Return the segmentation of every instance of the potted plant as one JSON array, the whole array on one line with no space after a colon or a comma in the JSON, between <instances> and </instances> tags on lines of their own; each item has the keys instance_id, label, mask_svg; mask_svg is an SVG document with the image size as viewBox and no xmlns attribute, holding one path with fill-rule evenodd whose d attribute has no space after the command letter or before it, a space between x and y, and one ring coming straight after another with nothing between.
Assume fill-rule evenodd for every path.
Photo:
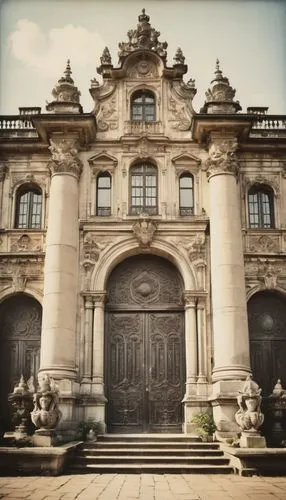
<instances>
[{"instance_id":1,"label":"potted plant","mask_svg":"<svg viewBox=\"0 0 286 500\"><path fill-rule=\"evenodd\" d=\"M83 440L95 440L97 435L99 434L99 422L97 422L94 418L90 417L85 421L80 421L78 424L78 430L80 433Z\"/></svg>"},{"instance_id":2,"label":"potted plant","mask_svg":"<svg viewBox=\"0 0 286 500\"><path fill-rule=\"evenodd\" d=\"M213 435L216 430L216 426L213 417L212 412L209 410L203 410L193 416L191 422L195 427L197 430L199 435L203 441L209 441L213 440Z\"/></svg>"}]
</instances>

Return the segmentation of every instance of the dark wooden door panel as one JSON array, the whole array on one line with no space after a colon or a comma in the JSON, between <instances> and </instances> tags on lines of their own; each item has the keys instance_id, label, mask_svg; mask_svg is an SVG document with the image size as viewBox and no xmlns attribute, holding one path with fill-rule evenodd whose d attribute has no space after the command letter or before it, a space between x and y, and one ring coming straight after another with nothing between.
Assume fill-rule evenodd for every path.
<instances>
[{"instance_id":1,"label":"dark wooden door panel","mask_svg":"<svg viewBox=\"0 0 286 500\"><path fill-rule=\"evenodd\" d=\"M110 432L141 432L143 429L144 397L144 367L143 363L144 355L143 318L139 313L110 313L108 316L108 324L106 333L107 345L107 361L108 371L107 375L108 389L107 397L109 402L108 409L108 426Z\"/></svg>"},{"instance_id":2,"label":"dark wooden door panel","mask_svg":"<svg viewBox=\"0 0 286 500\"><path fill-rule=\"evenodd\" d=\"M183 397L185 377L184 370L183 317L182 313L158 313L149 315L147 334L148 335L147 354L148 358L147 365L150 367L147 381L148 385L148 414L149 428L150 432L177 432L181 431L182 416L182 407L181 402Z\"/></svg>"}]
</instances>

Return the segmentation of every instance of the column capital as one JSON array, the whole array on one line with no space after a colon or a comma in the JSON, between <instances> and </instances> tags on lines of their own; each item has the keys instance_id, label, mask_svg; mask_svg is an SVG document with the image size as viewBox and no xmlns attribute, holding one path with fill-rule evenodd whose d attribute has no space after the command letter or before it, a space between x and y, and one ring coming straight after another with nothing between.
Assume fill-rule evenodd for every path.
<instances>
[{"instance_id":1,"label":"column capital","mask_svg":"<svg viewBox=\"0 0 286 500\"><path fill-rule=\"evenodd\" d=\"M60 137L51 139L49 149L51 153L52 158L49 163L49 167L51 171L52 175L59 174L66 174L66 173L74 175L79 180L82 170L82 164L81 160L77 157L79 146L77 138L73 137L69 138Z\"/></svg>"},{"instance_id":2,"label":"column capital","mask_svg":"<svg viewBox=\"0 0 286 500\"><path fill-rule=\"evenodd\" d=\"M93 309L93 299L92 295L85 294L84 297L85 310L86 309Z\"/></svg>"},{"instance_id":3,"label":"column capital","mask_svg":"<svg viewBox=\"0 0 286 500\"><path fill-rule=\"evenodd\" d=\"M207 172L208 179L216 175L220 175L224 174L233 175L237 177L239 169L239 165L236 153L238 142L237 138L235 135L227 133L226 134L215 132L210 133L209 156L205 162L205 169Z\"/></svg>"},{"instance_id":4,"label":"column capital","mask_svg":"<svg viewBox=\"0 0 286 500\"><path fill-rule=\"evenodd\" d=\"M195 308L196 304L196 295L194 291L189 290L185 290L183 294L183 297L185 304L186 307Z\"/></svg>"},{"instance_id":5,"label":"column capital","mask_svg":"<svg viewBox=\"0 0 286 500\"><path fill-rule=\"evenodd\" d=\"M107 298L107 292L103 290L101 291L99 291L93 292L92 296L93 302L95 306L99 306L104 305L105 302Z\"/></svg>"}]
</instances>

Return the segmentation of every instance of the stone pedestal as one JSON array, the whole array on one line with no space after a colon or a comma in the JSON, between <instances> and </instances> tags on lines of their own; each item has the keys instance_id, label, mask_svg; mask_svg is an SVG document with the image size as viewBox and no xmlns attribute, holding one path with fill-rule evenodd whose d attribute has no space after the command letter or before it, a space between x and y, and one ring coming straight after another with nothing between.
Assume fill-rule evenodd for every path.
<instances>
[{"instance_id":1,"label":"stone pedestal","mask_svg":"<svg viewBox=\"0 0 286 500\"><path fill-rule=\"evenodd\" d=\"M248 433L244 431L241 436L239 443L241 448L265 448L266 446L266 441L264 437L259 435L260 434L255 435L255 434Z\"/></svg>"},{"instance_id":2,"label":"stone pedestal","mask_svg":"<svg viewBox=\"0 0 286 500\"><path fill-rule=\"evenodd\" d=\"M50 430L38 429L32 437L32 440L33 446L38 447L52 447L57 445L58 441L56 433L54 430Z\"/></svg>"}]
</instances>

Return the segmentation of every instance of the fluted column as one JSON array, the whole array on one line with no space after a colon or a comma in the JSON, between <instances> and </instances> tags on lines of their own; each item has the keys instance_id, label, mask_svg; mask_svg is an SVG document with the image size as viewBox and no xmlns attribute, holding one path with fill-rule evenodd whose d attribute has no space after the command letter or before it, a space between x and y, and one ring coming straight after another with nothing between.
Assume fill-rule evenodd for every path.
<instances>
[{"instance_id":1,"label":"fluted column","mask_svg":"<svg viewBox=\"0 0 286 500\"><path fill-rule=\"evenodd\" d=\"M213 381L243 379L248 375L250 369L248 332L245 285L240 210L237 183L238 162L236 156L237 140L234 135L225 131L223 135L218 132L211 132L210 139L209 157L206 164L209 181L210 207L211 265L212 300L213 312L214 360Z\"/></svg>"},{"instance_id":2,"label":"fluted column","mask_svg":"<svg viewBox=\"0 0 286 500\"><path fill-rule=\"evenodd\" d=\"M91 296L85 296L84 309L84 365L83 378L83 382L91 382L92 372L92 344L93 338L92 340L93 334L93 301Z\"/></svg>"},{"instance_id":3,"label":"fluted column","mask_svg":"<svg viewBox=\"0 0 286 500\"><path fill-rule=\"evenodd\" d=\"M78 216L79 189L78 184L82 168L81 163L77 156L78 146L74 135L63 138L54 136L50 148L52 159L50 163L51 179L48 224L46 242L46 252L44 272L44 289L40 372L46 372L59 379L65 378L74 379L76 375L76 358L75 354L76 342L77 279L79 235Z\"/></svg>"},{"instance_id":4,"label":"fluted column","mask_svg":"<svg viewBox=\"0 0 286 500\"><path fill-rule=\"evenodd\" d=\"M93 294L94 311L93 334L93 371L92 376L93 392L97 394L104 395L104 305L106 298L106 291L98 291Z\"/></svg>"},{"instance_id":5,"label":"fluted column","mask_svg":"<svg viewBox=\"0 0 286 500\"><path fill-rule=\"evenodd\" d=\"M185 396L187 399L190 394L194 393L194 384L196 384L198 371L197 362L197 336L196 313L196 298L190 293L186 291L184 294L185 306L185 333L186 355L186 394Z\"/></svg>"}]
</instances>

